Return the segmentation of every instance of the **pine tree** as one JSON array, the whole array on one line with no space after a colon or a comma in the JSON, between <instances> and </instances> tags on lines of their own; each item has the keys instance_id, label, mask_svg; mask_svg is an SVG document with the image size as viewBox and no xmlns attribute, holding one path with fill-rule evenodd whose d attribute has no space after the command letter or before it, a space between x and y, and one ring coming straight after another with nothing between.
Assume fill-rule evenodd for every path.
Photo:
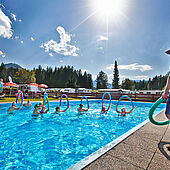
<instances>
[{"instance_id":1,"label":"pine tree","mask_svg":"<svg viewBox=\"0 0 170 170\"><path fill-rule=\"evenodd\" d=\"M93 89L93 83L91 74L88 74L87 77L88 83L88 87L86 88L90 89Z\"/></svg>"},{"instance_id":2,"label":"pine tree","mask_svg":"<svg viewBox=\"0 0 170 170\"><path fill-rule=\"evenodd\" d=\"M118 89L119 87L119 73L117 63L117 61L115 61L114 69L113 74L112 87L114 89Z\"/></svg>"},{"instance_id":3,"label":"pine tree","mask_svg":"<svg viewBox=\"0 0 170 170\"><path fill-rule=\"evenodd\" d=\"M101 70L97 76L97 80L96 78L97 84L97 89L107 89L107 85L108 79L107 74L102 71Z\"/></svg>"},{"instance_id":4,"label":"pine tree","mask_svg":"<svg viewBox=\"0 0 170 170\"><path fill-rule=\"evenodd\" d=\"M134 82L130 80L128 78L122 81L122 83L121 88L130 90L134 90L135 86Z\"/></svg>"},{"instance_id":5,"label":"pine tree","mask_svg":"<svg viewBox=\"0 0 170 170\"><path fill-rule=\"evenodd\" d=\"M0 78L2 78L4 82L7 81L7 70L3 62L2 63L0 67Z\"/></svg>"}]
</instances>

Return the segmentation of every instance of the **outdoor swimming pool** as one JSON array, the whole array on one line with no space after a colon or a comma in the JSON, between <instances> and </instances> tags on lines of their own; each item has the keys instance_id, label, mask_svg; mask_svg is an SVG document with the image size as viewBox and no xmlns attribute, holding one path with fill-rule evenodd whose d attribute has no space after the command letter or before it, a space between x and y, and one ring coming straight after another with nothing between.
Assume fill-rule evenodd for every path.
<instances>
[{"instance_id":1,"label":"outdoor swimming pool","mask_svg":"<svg viewBox=\"0 0 170 170\"><path fill-rule=\"evenodd\" d=\"M90 106L90 110L86 113L80 116L77 113L77 108L81 101L70 101L70 108L65 113L57 114L51 114L54 112L54 108L59 105L59 102L50 102L50 113L44 114L44 118L33 119L31 115L33 111L33 108L29 109L23 107L13 115L7 114L7 109L12 104L0 104L0 168L5 169L66 169L99 149L120 136L126 132L147 119L149 110L152 104L150 103L142 103L138 102L134 103L135 107L134 111L124 117L119 117L115 110L117 101L112 101L111 108L107 114L100 114L101 106L101 101L97 100L89 101ZM121 102L119 107L125 107L128 111L131 107L131 102ZM162 104L156 109L156 113L161 111L166 106ZM104 101L106 108L108 105L107 101Z\"/></svg>"}]
</instances>

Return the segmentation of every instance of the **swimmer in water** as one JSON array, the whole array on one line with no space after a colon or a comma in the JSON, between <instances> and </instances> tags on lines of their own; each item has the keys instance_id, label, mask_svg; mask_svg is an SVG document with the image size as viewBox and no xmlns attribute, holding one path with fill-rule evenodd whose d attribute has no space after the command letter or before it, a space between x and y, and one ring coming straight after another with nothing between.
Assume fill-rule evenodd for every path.
<instances>
[{"instance_id":1,"label":"swimmer in water","mask_svg":"<svg viewBox=\"0 0 170 170\"><path fill-rule=\"evenodd\" d=\"M34 107L33 115L31 116L35 116L38 117L36 116L41 115L43 117L42 113L43 114L46 113L50 110L48 108L45 112L46 107L45 109L45 105L44 107L43 105L41 111L39 111L40 108L38 104L37 103Z\"/></svg>"},{"instance_id":2,"label":"swimmer in water","mask_svg":"<svg viewBox=\"0 0 170 170\"><path fill-rule=\"evenodd\" d=\"M42 108L40 112L42 114L46 113L50 110L48 108L45 112L46 107L44 106L42 106Z\"/></svg>"},{"instance_id":3,"label":"swimmer in water","mask_svg":"<svg viewBox=\"0 0 170 170\"><path fill-rule=\"evenodd\" d=\"M28 100L27 103L23 104L23 106L30 107L32 107L32 103L31 105L30 100Z\"/></svg>"},{"instance_id":4,"label":"swimmer in water","mask_svg":"<svg viewBox=\"0 0 170 170\"><path fill-rule=\"evenodd\" d=\"M89 105L87 109L83 109L83 104L80 104L78 108L77 108L79 115L83 114L85 112L83 111L88 111L89 109Z\"/></svg>"},{"instance_id":5,"label":"swimmer in water","mask_svg":"<svg viewBox=\"0 0 170 170\"><path fill-rule=\"evenodd\" d=\"M66 109L61 111L60 109L60 105L55 108L56 110L54 114L57 114L61 112L64 112L69 108L68 105Z\"/></svg>"},{"instance_id":6,"label":"swimmer in water","mask_svg":"<svg viewBox=\"0 0 170 170\"><path fill-rule=\"evenodd\" d=\"M103 106L102 105L101 113L107 113L107 111L105 107Z\"/></svg>"},{"instance_id":7,"label":"swimmer in water","mask_svg":"<svg viewBox=\"0 0 170 170\"><path fill-rule=\"evenodd\" d=\"M133 111L134 107L133 105L132 109L128 112L127 111L126 113L125 108L121 108L121 111L119 111L117 107L116 105L116 110L119 114L119 116L125 116L127 114L131 113Z\"/></svg>"},{"instance_id":8,"label":"swimmer in water","mask_svg":"<svg viewBox=\"0 0 170 170\"><path fill-rule=\"evenodd\" d=\"M39 104L39 110L42 109L43 105L43 103L41 101Z\"/></svg>"},{"instance_id":9,"label":"swimmer in water","mask_svg":"<svg viewBox=\"0 0 170 170\"><path fill-rule=\"evenodd\" d=\"M9 107L7 112L10 114L14 113L15 110L20 110L21 106L22 108L23 103L21 103L20 107L16 108L16 102L14 102L13 101L12 106Z\"/></svg>"},{"instance_id":10,"label":"swimmer in water","mask_svg":"<svg viewBox=\"0 0 170 170\"><path fill-rule=\"evenodd\" d=\"M103 102L102 105L101 113L107 113L110 107L111 103L109 105L107 109L103 106Z\"/></svg>"}]
</instances>

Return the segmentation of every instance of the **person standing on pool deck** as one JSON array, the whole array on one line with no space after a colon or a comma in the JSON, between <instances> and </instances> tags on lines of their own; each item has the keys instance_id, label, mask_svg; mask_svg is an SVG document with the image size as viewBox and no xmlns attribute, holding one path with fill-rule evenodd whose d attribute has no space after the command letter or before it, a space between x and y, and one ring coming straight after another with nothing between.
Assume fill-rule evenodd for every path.
<instances>
[{"instance_id":1,"label":"person standing on pool deck","mask_svg":"<svg viewBox=\"0 0 170 170\"><path fill-rule=\"evenodd\" d=\"M167 99L166 104L166 108L165 113L166 117L170 120L170 95L168 98L168 95L170 87L170 75L168 75L167 82L166 84L164 93L162 95L162 99ZM170 56L170 49L165 52L165 53L169 54Z\"/></svg>"},{"instance_id":2,"label":"person standing on pool deck","mask_svg":"<svg viewBox=\"0 0 170 170\"><path fill-rule=\"evenodd\" d=\"M166 104L166 108L165 113L166 117L170 120L170 96L168 97L167 97L169 92L170 86L170 76L169 74L167 81L167 82L164 93L162 95L162 99L167 99Z\"/></svg>"}]
</instances>

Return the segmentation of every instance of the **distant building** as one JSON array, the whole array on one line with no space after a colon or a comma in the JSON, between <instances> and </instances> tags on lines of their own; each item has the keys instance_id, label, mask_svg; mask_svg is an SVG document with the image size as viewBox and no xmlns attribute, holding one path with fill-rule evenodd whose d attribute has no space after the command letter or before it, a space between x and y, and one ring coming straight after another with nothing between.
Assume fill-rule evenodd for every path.
<instances>
[{"instance_id":1,"label":"distant building","mask_svg":"<svg viewBox=\"0 0 170 170\"><path fill-rule=\"evenodd\" d=\"M66 88L64 89L60 89L60 92L63 93L75 93L75 89L71 88Z\"/></svg>"},{"instance_id":2,"label":"distant building","mask_svg":"<svg viewBox=\"0 0 170 170\"><path fill-rule=\"evenodd\" d=\"M162 94L164 92L161 90L138 90L138 93L141 94Z\"/></svg>"},{"instance_id":3,"label":"distant building","mask_svg":"<svg viewBox=\"0 0 170 170\"><path fill-rule=\"evenodd\" d=\"M34 86L30 86L27 84L17 84L19 85L19 89L24 92L26 91L29 92L38 92L39 90L39 88Z\"/></svg>"},{"instance_id":4,"label":"distant building","mask_svg":"<svg viewBox=\"0 0 170 170\"><path fill-rule=\"evenodd\" d=\"M91 93L93 91L91 89L81 88L77 88L76 91L76 93Z\"/></svg>"},{"instance_id":5,"label":"distant building","mask_svg":"<svg viewBox=\"0 0 170 170\"><path fill-rule=\"evenodd\" d=\"M102 93L106 92L113 93L121 93L126 94L130 93L130 90L122 89L98 89L98 91Z\"/></svg>"}]
</instances>

